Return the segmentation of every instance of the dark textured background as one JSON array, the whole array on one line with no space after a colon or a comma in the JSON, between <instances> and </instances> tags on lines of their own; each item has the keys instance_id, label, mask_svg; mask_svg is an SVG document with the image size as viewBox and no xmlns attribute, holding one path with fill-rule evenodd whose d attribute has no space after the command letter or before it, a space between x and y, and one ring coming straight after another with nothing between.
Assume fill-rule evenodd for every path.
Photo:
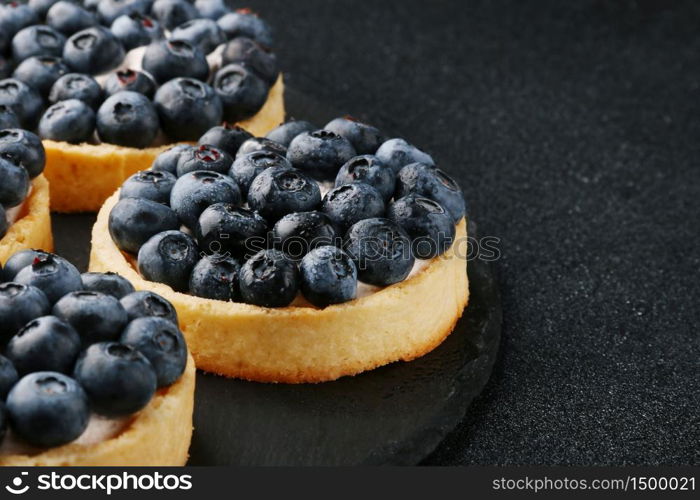
<instances>
[{"instance_id":1,"label":"dark textured background","mask_svg":"<svg viewBox=\"0 0 700 500\"><path fill-rule=\"evenodd\" d=\"M279 53L290 85L344 112L351 113L405 137L432 153L442 167L460 180L482 233L501 237L502 258L497 265L503 295L504 325L501 355L489 385L458 427L428 460L427 464L659 464L698 463L699 422L700 227L700 2L635 1L530 2L259 0L248 2L275 25Z\"/></svg>"}]
</instances>

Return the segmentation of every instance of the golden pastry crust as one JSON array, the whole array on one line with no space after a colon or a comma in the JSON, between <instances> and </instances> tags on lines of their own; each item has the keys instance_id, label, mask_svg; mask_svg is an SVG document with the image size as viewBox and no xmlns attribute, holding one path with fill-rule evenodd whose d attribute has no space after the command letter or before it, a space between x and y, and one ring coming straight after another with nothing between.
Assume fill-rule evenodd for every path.
<instances>
[{"instance_id":1,"label":"golden pastry crust","mask_svg":"<svg viewBox=\"0 0 700 500\"><path fill-rule=\"evenodd\" d=\"M183 466L187 462L193 427L193 414L195 379L195 367L193 358L189 354L187 366L181 378L175 383L157 394L145 409L138 413L125 429L115 437L99 443L89 445L71 444L47 450L36 455L0 455L0 466Z\"/></svg>"},{"instance_id":2,"label":"golden pastry crust","mask_svg":"<svg viewBox=\"0 0 700 500\"><path fill-rule=\"evenodd\" d=\"M49 184L45 176L41 175L32 180L32 191L17 219L11 226L6 234L0 241L0 263L4 264L16 252L27 249L38 249L53 252L53 241L51 224Z\"/></svg>"},{"instance_id":3,"label":"golden pastry crust","mask_svg":"<svg viewBox=\"0 0 700 500\"><path fill-rule=\"evenodd\" d=\"M89 144L74 145L67 143L47 140L43 142L46 152L47 160L45 174L51 184L51 210L64 213L96 212L107 198L122 185L125 179L137 172L149 168L159 153L171 147L172 143L165 146L141 149L102 144L97 145ZM285 121L284 78L280 75L279 79L271 89L265 104L255 116L238 124L255 136L262 136Z\"/></svg>"},{"instance_id":4,"label":"golden pastry crust","mask_svg":"<svg viewBox=\"0 0 700 500\"><path fill-rule=\"evenodd\" d=\"M264 308L246 304L209 300L176 292L166 285L146 281L139 275L112 241L108 231L108 215L118 199L117 193L107 200L100 212L93 230L90 270L100 272L110 270L123 275L139 290L151 290L171 301L178 311L181 327L199 369L227 376L262 382L300 383L330 381L346 375L354 375L395 361L416 359L437 347L449 334L460 317L468 301L468 282L466 270L466 220L458 223L456 242L445 254L433 260L416 275L402 282L351 302L320 309L309 307Z\"/></svg>"}]
</instances>

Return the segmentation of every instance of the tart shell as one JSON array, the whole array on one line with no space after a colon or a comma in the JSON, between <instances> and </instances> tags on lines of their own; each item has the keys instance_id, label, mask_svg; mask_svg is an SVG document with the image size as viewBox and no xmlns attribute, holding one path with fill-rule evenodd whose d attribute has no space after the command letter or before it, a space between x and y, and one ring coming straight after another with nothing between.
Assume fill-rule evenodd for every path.
<instances>
[{"instance_id":1,"label":"tart shell","mask_svg":"<svg viewBox=\"0 0 700 500\"><path fill-rule=\"evenodd\" d=\"M83 144L75 145L64 142L44 140L47 160L45 174L51 184L51 210L64 213L96 212L110 195L130 176L139 171L149 168L159 153L173 146L173 144L157 147L141 149L104 144ZM238 124L255 136L262 136L284 122L285 116L283 76L281 75L271 89L266 102L258 113L251 118Z\"/></svg>"},{"instance_id":2,"label":"tart shell","mask_svg":"<svg viewBox=\"0 0 700 500\"><path fill-rule=\"evenodd\" d=\"M416 275L402 282L353 301L320 309L309 307L265 308L247 304L209 300L176 292L166 285L144 280L112 241L108 229L108 214L119 199L116 192L100 210L92 235L90 270L95 272L114 271L131 281L137 290L151 290L171 301L177 310L181 327L199 369L230 377L262 382L303 383L328 381L369 370L400 360L407 361L417 358L433 350L450 334L468 302L468 280L466 270L466 223L464 219L458 224L455 242L445 254L433 260Z\"/></svg>"}]
</instances>

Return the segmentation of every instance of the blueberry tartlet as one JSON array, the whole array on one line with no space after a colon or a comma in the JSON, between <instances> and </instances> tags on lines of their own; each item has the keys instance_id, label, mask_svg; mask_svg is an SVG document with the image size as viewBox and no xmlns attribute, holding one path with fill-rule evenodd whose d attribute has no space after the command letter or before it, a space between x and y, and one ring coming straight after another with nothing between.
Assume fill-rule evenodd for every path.
<instances>
[{"instance_id":1,"label":"blueberry tartlet","mask_svg":"<svg viewBox=\"0 0 700 500\"><path fill-rule=\"evenodd\" d=\"M295 383L330 381L397 361L414 359L434 349L451 333L468 300L466 222L465 198L453 179L436 167L432 157L402 139L386 139L376 128L347 117L334 120L321 129L305 122L287 122L263 138L253 138L233 147L228 133L217 128L206 133L196 146L178 147L160 155L149 170L135 174L103 205L93 230L90 269L98 272L113 269L128 278L136 288L161 294L174 304L198 369L253 381Z\"/></svg>"},{"instance_id":2,"label":"blueberry tartlet","mask_svg":"<svg viewBox=\"0 0 700 500\"><path fill-rule=\"evenodd\" d=\"M273 42L270 27L250 9L231 10L219 1L160 0L32 1L19 1L0 4L0 105L12 109L22 128L36 132L43 140L47 158L46 175L51 185L51 210L62 212L95 211L131 174L149 167L159 153L176 143L195 142L209 128L219 125L261 136L284 121L284 85L275 53L270 49Z\"/></svg>"},{"instance_id":3,"label":"blueberry tartlet","mask_svg":"<svg viewBox=\"0 0 700 500\"><path fill-rule=\"evenodd\" d=\"M56 255L36 250L24 250L13 255L0 272L0 399L0 465L25 466L138 466L179 466L185 464L191 439L195 368L184 337L177 324L177 312L166 299L152 292L137 292L129 281L115 273L80 273L71 263Z\"/></svg>"}]
</instances>

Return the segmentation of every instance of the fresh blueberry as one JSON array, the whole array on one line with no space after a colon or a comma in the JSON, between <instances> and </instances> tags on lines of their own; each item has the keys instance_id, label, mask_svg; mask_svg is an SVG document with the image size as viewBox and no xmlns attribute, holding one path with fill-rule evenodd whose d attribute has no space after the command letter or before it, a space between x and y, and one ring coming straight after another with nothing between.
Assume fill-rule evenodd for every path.
<instances>
[{"instance_id":1,"label":"fresh blueberry","mask_svg":"<svg viewBox=\"0 0 700 500\"><path fill-rule=\"evenodd\" d=\"M131 322L125 330L121 338L122 344L127 345L137 350L148 359L155 371L158 387L166 387L177 381L184 371L187 363L187 348L185 340L179 328L171 322L161 318L147 317L137 319Z\"/></svg>"},{"instance_id":2,"label":"fresh blueberry","mask_svg":"<svg viewBox=\"0 0 700 500\"><path fill-rule=\"evenodd\" d=\"M406 166L398 172L396 185L396 199L401 198L410 194L416 194L436 201L448 212L456 223L463 218L466 212L466 206L463 194L457 182L442 171L427 164L414 163Z\"/></svg>"},{"instance_id":3,"label":"fresh blueberry","mask_svg":"<svg viewBox=\"0 0 700 500\"><path fill-rule=\"evenodd\" d=\"M0 80L4 79L10 76L13 69L13 65L11 61L6 58L2 55L2 51L0 49Z\"/></svg>"},{"instance_id":4,"label":"fresh blueberry","mask_svg":"<svg viewBox=\"0 0 700 500\"><path fill-rule=\"evenodd\" d=\"M189 287L189 280L192 270L199 259L199 251L195 240L190 236L180 231L168 231L157 234L147 241L140 249L138 255L138 269L141 275L147 280L165 284L177 291L186 292Z\"/></svg>"},{"instance_id":5,"label":"fresh blueberry","mask_svg":"<svg viewBox=\"0 0 700 500\"><path fill-rule=\"evenodd\" d=\"M311 211L317 208L322 200L319 187L315 181L300 171L295 169L282 167L273 167L265 170L256 177L250 187L247 198L250 208L257 211L270 222L275 222L288 213Z\"/></svg>"},{"instance_id":6,"label":"fresh blueberry","mask_svg":"<svg viewBox=\"0 0 700 500\"><path fill-rule=\"evenodd\" d=\"M88 396L91 407L96 413L110 417L126 416L141 410L149 403L157 388L157 378L154 368L145 356L132 347L116 342L103 342L90 345L80 356L75 366L74 377L81 384Z\"/></svg>"},{"instance_id":7,"label":"fresh blueberry","mask_svg":"<svg viewBox=\"0 0 700 500\"><path fill-rule=\"evenodd\" d=\"M98 110L96 120L98 135L101 141L122 146L138 148L144 148L151 145L159 132L159 119L153 104L145 95L132 91L121 91L107 98Z\"/></svg>"},{"instance_id":8,"label":"fresh blueberry","mask_svg":"<svg viewBox=\"0 0 700 500\"><path fill-rule=\"evenodd\" d=\"M204 54L208 54L226 41L226 36L214 20L203 18L188 21L176 27L171 34L171 38L179 40L186 40L198 47Z\"/></svg>"},{"instance_id":9,"label":"fresh blueberry","mask_svg":"<svg viewBox=\"0 0 700 500\"><path fill-rule=\"evenodd\" d=\"M323 129L331 131L346 138L353 146L359 155L366 155L374 154L385 140L382 134L377 128L359 121L349 116L334 119L325 126Z\"/></svg>"},{"instance_id":10,"label":"fresh blueberry","mask_svg":"<svg viewBox=\"0 0 700 500\"><path fill-rule=\"evenodd\" d=\"M51 27L43 25L35 25L24 28L17 33L12 40L12 56L15 61L22 61L33 56L48 56L61 57L66 41L65 36Z\"/></svg>"},{"instance_id":11,"label":"fresh blueberry","mask_svg":"<svg viewBox=\"0 0 700 500\"><path fill-rule=\"evenodd\" d=\"M269 91L269 85L257 75L240 64L229 64L218 71L215 76L213 85L223 104L224 118L227 122L234 123L251 117L257 113L266 102Z\"/></svg>"},{"instance_id":12,"label":"fresh blueberry","mask_svg":"<svg viewBox=\"0 0 700 500\"><path fill-rule=\"evenodd\" d=\"M239 300L239 282L240 264L233 258L220 255L206 256L201 259L193 269L189 285L189 293L195 296L210 299L224 301L235 301Z\"/></svg>"},{"instance_id":13,"label":"fresh blueberry","mask_svg":"<svg viewBox=\"0 0 700 500\"><path fill-rule=\"evenodd\" d=\"M264 307L286 307L296 298L300 286L299 271L296 263L279 250L270 249L261 251L255 255L242 266L240 274L240 289L243 300L248 303Z\"/></svg>"},{"instance_id":14,"label":"fresh blueberry","mask_svg":"<svg viewBox=\"0 0 700 500\"><path fill-rule=\"evenodd\" d=\"M162 26L168 30L172 30L178 26L192 19L199 17L198 12L194 5L186 0L156 0L152 7L152 15L157 18Z\"/></svg>"},{"instance_id":15,"label":"fresh blueberry","mask_svg":"<svg viewBox=\"0 0 700 500\"><path fill-rule=\"evenodd\" d=\"M45 151L40 138L35 134L26 130L18 129L6 129L0 131L0 156L6 159L10 159L13 163L22 165L28 171L30 178L34 178L43 172L46 160Z\"/></svg>"},{"instance_id":16,"label":"fresh blueberry","mask_svg":"<svg viewBox=\"0 0 700 500\"><path fill-rule=\"evenodd\" d=\"M4 402L10 390L18 380L19 377L17 371L11 361L4 356L0 355L0 401Z\"/></svg>"},{"instance_id":17,"label":"fresh blueberry","mask_svg":"<svg viewBox=\"0 0 700 500\"><path fill-rule=\"evenodd\" d=\"M31 321L18 332L9 342L6 349L6 355L12 362L20 375L40 371L53 371L67 374L71 373L75 362L81 350L81 340L75 329L68 323L55 316L44 316Z\"/></svg>"},{"instance_id":18,"label":"fresh blueberry","mask_svg":"<svg viewBox=\"0 0 700 500\"><path fill-rule=\"evenodd\" d=\"M170 173L161 171L146 170L135 173L125 181L120 190L120 199L129 198L142 198L164 204L169 204L170 194L177 178Z\"/></svg>"},{"instance_id":19,"label":"fresh blueberry","mask_svg":"<svg viewBox=\"0 0 700 500\"><path fill-rule=\"evenodd\" d=\"M76 72L94 75L104 73L118 66L124 58L125 54L121 43L106 27L94 26L80 31L72 35L67 41L63 50L63 60Z\"/></svg>"},{"instance_id":20,"label":"fresh blueberry","mask_svg":"<svg viewBox=\"0 0 700 500\"><path fill-rule=\"evenodd\" d=\"M7 219L7 217L6 210L0 204L0 239L4 238L7 233L9 229L9 223Z\"/></svg>"},{"instance_id":21,"label":"fresh blueberry","mask_svg":"<svg viewBox=\"0 0 700 500\"><path fill-rule=\"evenodd\" d=\"M142 245L154 235L164 231L178 229L181 225L174 211L165 205L151 200L136 198L126 198L119 201L110 212L108 226L112 239L120 250L131 253L136 254Z\"/></svg>"},{"instance_id":22,"label":"fresh blueberry","mask_svg":"<svg viewBox=\"0 0 700 500\"><path fill-rule=\"evenodd\" d=\"M373 186L357 183L340 186L328 192L324 198L322 205L322 211L343 231L347 230L350 226L364 219L383 217L385 210L385 204L382 196Z\"/></svg>"},{"instance_id":23,"label":"fresh blueberry","mask_svg":"<svg viewBox=\"0 0 700 500\"><path fill-rule=\"evenodd\" d=\"M114 20L111 26L111 30L116 37L121 41L127 51L131 50L138 47L145 46L159 39L163 38L164 33L160 25L155 19L137 12L134 12L128 15L123 15Z\"/></svg>"},{"instance_id":24,"label":"fresh blueberry","mask_svg":"<svg viewBox=\"0 0 700 500\"><path fill-rule=\"evenodd\" d=\"M121 303L127 312L130 321L142 317L155 317L164 318L177 325L178 321L176 310L169 301L159 295L149 291L140 291L129 294L121 299Z\"/></svg>"},{"instance_id":25,"label":"fresh blueberry","mask_svg":"<svg viewBox=\"0 0 700 500\"><path fill-rule=\"evenodd\" d=\"M135 12L145 15L151 8L153 4L153 0L101 0L97 5L97 13L103 24L109 26L119 17L123 15L128 15Z\"/></svg>"},{"instance_id":26,"label":"fresh blueberry","mask_svg":"<svg viewBox=\"0 0 700 500\"><path fill-rule=\"evenodd\" d=\"M186 174L178 179L171 192L170 205L185 226L194 230L201 214L207 207L216 203L227 203L240 206L242 200L240 190L234 181L230 177L211 171L197 171Z\"/></svg>"},{"instance_id":27,"label":"fresh blueberry","mask_svg":"<svg viewBox=\"0 0 700 500\"><path fill-rule=\"evenodd\" d=\"M229 154L213 146L209 145L203 144L183 152L179 156L177 168L177 176L180 177L188 173L200 170L214 171L223 174L227 174L232 164L233 160Z\"/></svg>"},{"instance_id":28,"label":"fresh blueberry","mask_svg":"<svg viewBox=\"0 0 700 500\"><path fill-rule=\"evenodd\" d=\"M229 12L229 8L225 4L224 0L195 0L194 5L198 12L200 17L214 20L218 19Z\"/></svg>"},{"instance_id":29,"label":"fresh blueberry","mask_svg":"<svg viewBox=\"0 0 700 500\"><path fill-rule=\"evenodd\" d=\"M87 104L82 101L75 99L61 101L49 107L40 121L38 131L42 139L47 139L57 141L63 141L76 144L87 142L93 137L96 122L95 113Z\"/></svg>"},{"instance_id":30,"label":"fresh blueberry","mask_svg":"<svg viewBox=\"0 0 700 500\"><path fill-rule=\"evenodd\" d=\"M224 32L228 39L232 39L243 36L253 39L265 46L269 47L273 46L273 39L272 32L268 24L264 21L255 13L248 9L238 9L237 11L229 13L219 18L217 22L219 26Z\"/></svg>"},{"instance_id":31,"label":"fresh blueberry","mask_svg":"<svg viewBox=\"0 0 700 500\"><path fill-rule=\"evenodd\" d=\"M150 99L154 96L156 89L156 82L146 73L129 69L117 71L109 75L104 82L104 90L107 96L111 96L121 91L131 91L143 94Z\"/></svg>"},{"instance_id":32,"label":"fresh blueberry","mask_svg":"<svg viewBox=\"0 0 700 500\"><path fill-rule=\"evenodd\" d=\"M25 376L14 385L7 398L7 408L12 429L18 436L30 444L39 447L54 447L68 443L78 438L88 426L90 414L87 394L76 380L56 372L35 372Z\"/></svg>"},{"instance_id":33,"label":"fresh blueberry","mask_svg":"<svg viewBox=\"0 0 700 500\"><path fill-rule=\"evenodd\" d=\"M329 305L347 302L355 298L357 290L357 270L355 264L345 252L335 246L322 246L313 250L304 257L300 265L301 289L302 293L307 300L317 307L325 307Z\"/></svg>"},{"instance_id":34,"label":"fresh blueberry","mask_svg":"<svg viewBox=\"0 0 700 500\"><path fill-rule=\"evenodd\" d=\"M0 284L0 345L6 342L28 323L37 318L49 314L51 307L44 293L36 287L23 285L18 283L10 282Z\"/></svg>"},{"instance_id":35,"label":"fresh blueberry","mask_svg":"<svg viewBox=\"0 0 700 500\"><path fill-rule=\"evenodd\" d=\"M66 295L55 304L52 311L53 315L69 323L78 332L83 345L112 340L117 340L128 322L127 313L117 298L99 292L87 291L78 291Z\"/></svg>"},{"instance_id":36,"label":"fresh blueberry","mask_svg":"<svg viewBox=\"0 0 700 500\"><path fill-rule=\"evenodd\" d=\"M18 65L13 74L13 78L24 82L38 92L42 97L46 98L56 80L70 71L67 65L61 59L51 56L33 56L23 61Z\"/></svg>"},{"instance_id":37,"label":"fresh blueberry","mask_svg":"<svg viewBox=\"0 0 700 500\"><path fill-rule=\"evenodd\" d=\"M164 132L172 139L178 141L194 141L213 126L221 122L222 114L222 104L220 99L209 85L193 78L175 78L161 86L155 94L155 105L159 115Z\"/></svg>"},{"instance_id":38,"label":"fresh blueberry","mask_svg":"<svg viewBox=\"0 0 700 500\"><path fill-rule=\"evenodd\" d=\"M10 106L1 103L0 108L0 130L10 128L18 128L21 126L19 120L17 116Z\"/></svg>"},{"instance_id":39,"label":"fresh blueberry","mask_svg":"<svg viewBox=\"0 0 700 500\"><path fill-rule=\"evenodd\" d=\"M393 197L395 187L396 177L392 169L374 156L368 155L356 157L347 162L340 170L335 180L335 187L353 183L364 183L372 186L379 191L386 203Z\"/></svg>"},{"instance_id":40,"label":"fresh blueberry","mask_svg":"<svg viewBox=\"0 0 700 500\"><path fill-rule=\"evenodd\" d=\"M271 152L281 156L286 157L287 151L286 147L268 138L252 137L242 143L236 155L236 158L244 156L254 152L261 151Z\"/></svg>"},{"instance_id":41,"label":"fresh blueberry","mask_svg":"<svg viewBox=\"0 0 700 500\"><path fill-rule=\"evenodd\" d=\"M48 11L46 17L46 24L67 36L69 36L77 32L97 24L97 20L94 14L78 4L65 0L61 0L53 5Z\"/></svg>"},{"instance_id":42,"label":"fresh blueberry","mask_svg":"<svg viewBox=\"0 0 700 500\"><path fill-rule=\"evenodd\" d=\"M29 7L34 11L39 19L42 19L46 17L48 11L53 5L60 0L29 0L28 3Z\"/></svg>"},{"instance_id":43,"label":"fresh blueberry","mask_svg":"<svg viewBox=\"0 0 700 500\"><path fill-rule=\"evenodd\" d=\"M84 102L93 109L97 109L103 101L103 92L101 87L94 78L88 75L76 73L70 73L59 78L52 86L48 99L50 103L54 104L63 100L76 99L80 100Z\"/></svg>"},{"instance_id":44,"label":"fresh blueberry","mask_svg":"<svg viewBox=\"0 0 700 500\"><path fill-rule=\"evenodd\" d=\"M185 40L164 40L156 40L146 48L142 61L143 68L161 85L175 78L182 77L192 78L203 81L207 80L209 73L209 66L203 52L196 46Z\"/></svg>"},{"instance_id":45,"label":"fresh blueberry","mask_svg":"<svg viewBox=\"0 0 700 500\"><path fill-rule=\"evenodd\" d=\"M333 180L342 166L352 158L358 155L349 141L341 136L329 131L320 130L313 132L300 134L292 140L287 153L287 157L295 168L301 169L319 180Z\"/></svg>"},{"instance_id":46,"label":"fresh blueberry","mask_svg":"<svg viewBox=\"0 0 700 500\"><path fill-rule=\"evenodd\" d=\"M2 272L2 278L0 282L6 282L13 281L16 275L24 268L32 264L38 258L47 256L49 254L43 250L25 249L14 254L8 259Z\"/></svg>"},{"instance_id":47,"label":"fresh blueberry","mask_svg":"<svg viewBox=\"0 0 700 500\"><path fill-rule=\"evenodd\" d=\"M82 283L79 271L70 263L66 260L56 255L49 254L40 256L29 266L22 269L15 277L15 282L26 285L34 286L42 290L51 304L58 302L63 296L74 291L78 291L82 289Z\"/></svg>"},{"instance_id":48,"label":"fresh blueberry","mask_svg":"<svg viewBox=\"0 0 700 500\"><path fill-rule=\"evenodd\" d=\"M381 218L374 218L360 221L351 227L344 239L343 248L354 261L358 270L359 279L363 282L378 286L387 286L404 280L410 273L416 260L411 251L411 240L402 228L390 220Z\"/></svg>"},{"instance_id":49,"label":"fresh blueberry","mask_svg":"<svg viewBox=\"0 0 700 500\"><path fill-rule=\"evenodd\" d=\"M12 39L17 32L24 28L38 23L39 19L34 10L27 4L20 2L3 2L0 6L0 53L6 52L10 45Z\"/></svg>"},{"instance_id":50,"label":"fresh blueberry","mask_svg":"<svg viewBox=\"0 0 700 500\"><path fill-rule=\"evenodd\" d=\"M235 63L240 64L250 69L256 74L270 85L273 85L278 78L280 70L276 55L269 49L261 45L257 42L249 38L244 37L240 37L232 40L225 45L221 54L222 66Z\"/></svg>"},{"instance_id":51,"label":"fresh blueberry","mask_svg":"<svg viewBox=\"0 0 700 500\"><path fill-rule=\"evenodd\" d=\"M285 157L270 151L260 150L237 157L230 169L229 174L238 184L241 189L242 194L246 196L253 181L257 176L265 170L272 167L292 168L291 164Z\"/></svg>"},{"instance_id":52,"label":"fresh blueberry","mask_svg":"<svg viewBox=\"0 0 700 500\"><path fill-rule=\"evenodd\" d=\"M84 7L85 8L91 12L96 13L98 5L102 0L82 0L82 3ZM47 1L53 1L51 0L44 0Z\"/></svg>"},{"instance_id":53,"label":"fresh blueberry","mask_svg":"<svg viewBox=\"0 0 700 500\"><path fill-rule=\"evenodd\" d=\"M181 154L193 147L186 144L179 144L168 149L158 155L151 168L151 170L165 172L176 175L177 167L177 163Z\"/></svg>"},{"instance_id":54,"label":"fresh blueberry","mask_svg":"<svg viewBox=\"0 0 700 500\"><path fill-rule=\"evenodd\" d=\"M11 108L24 128L31 129L35 128L42 113L44 104L40 95L33 89L23 82L16 79L9 78L0 81L0 105L5 105Z\"/></svg>"},{"instance_id":55,"label":"fresh blueberry","mask_svg":"<svg viewBox=\"0 0 700 500\"><path fill-rule=\"evenodd\" d=\"M30 183L29 176L25 168L5 159L0 156L0 190L0 203L5 208L14 207L20 205L25 199L29 191Z\"/></svg>"},{"instance_id":56,"label":"fresh blueberry","mask_svg":"<svg viewBox=\"0 0 700 500\"><path fill-rule=\"evenodd\" d=\"M125 278L118 274L112 272L102 273L92 272L82 273L81 278L84 290L93 292L97 292L112 296L120 300L124 297L134 292L135 290L132 284Z\"/></svg>"},{"instance_id":57,"label":"fresh blueberry","mask_svg":"<svg viewBox=\"0 0 700 500\"><path fill-rule=\"evenodd\" d=\"M208 144L223 150L227 152L231 157L235 157L240 147L244 142L253 137L248 131L236 125L230 125L224 122L224 125L213 127L200 137L198 144Z\"/></svg>"},{"instance_id":58,"label":"fresh blueberry","mask_svg":"<svg viewBox=\"0 0 700 500\"><path fill-rule=\"evenodd\" d=\"M318 127L311 123L306 121L299 121L293 120L283 124L269 132L265 137L288 148L294 138L299 135L305 132L312 132L318 130Z\"/></svg>"},{"instance_id":59,"label":"fresh blueberry","mask_svg":"<svg viewBox=\"0 0 700 500\"><path fill-rule=\"evenodd\" d=\"M312 250L321 246L335 245L337 236L334 224L328 216L318 211L298 212L289 214L280 219L275 225L272 232L272 244L295 260L300 260Z\"/></svg>"},{"instance_id":60,"label":"fresh blueberry","mask_svg":"<svg viewBox=\"0 0 700 500\"><path fill-rule=\"evenodd\" d=\"M247 209L224 203L217 203L204 210L199 218L196 228L195 234L200 247L206 254L216 254L230 256L243 257L251 255L266 247L266 236L268 227L266 221L258 214Z\"/></svg>"},{"instance_id":61,"label":"fresh blueberry","mask_svg":"<svg viewBox=\"0 0 700 500\"><path fill-rule=\"evenodd\" d=\"M451 246L455 236L455 226L452 218L441 205L430 199L415 194L411 194L397 200L387 208L387 217L403 228L412 240L412 250L415 257L419 259L431 259L444 253Z\"/></svg>"},{"instance_id":62,"label":"fresh blueberry","mask_svg":"<svg viewBox=\"0 0 700 500\"><path fill-rule=\"evenodd\" d=\"M381 145L375 154L378 158L393 169L396 174L405 166L409 164L419 162L434 166L434 161L430 155L418 149L414 146L409 144L403 139L396 138L388 140Z\"/></svg>"}]
</instances>

